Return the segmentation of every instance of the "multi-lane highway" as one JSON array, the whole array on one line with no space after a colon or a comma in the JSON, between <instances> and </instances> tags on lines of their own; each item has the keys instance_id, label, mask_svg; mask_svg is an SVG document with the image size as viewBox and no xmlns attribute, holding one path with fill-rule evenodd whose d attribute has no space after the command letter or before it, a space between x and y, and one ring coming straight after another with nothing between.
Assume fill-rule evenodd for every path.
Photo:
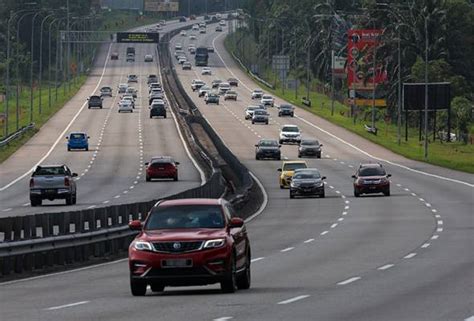
<instances>
[{"instance_id":1,"label":"multi-lane highway","mask_svg":"<svg viewBox=\"0 0 474 321\"><path fill-rule=\"evenodd\" d=\"M140 298L132 297L129 292L127 263L122 261L61 274L0 285L3 300L0 304L2 318L24 320L128 320L138 318L148 320L368 320L464 320L474 316L474 239L473 234L474 176L407 160L300 109L296 110L296 118L278 118L275 110L270 108L270 125L253 125L244 119L244 108L251 104L250 91L259 86L240 71L223 47L224 33L214 33L211 25L207 34L199 35L195 43L215 47L216 52L209 57L213 76L201 76L199 66L185 72L176 64L179 76L188 93L226 144L255 175L264 187L268 200L266 208L248 224L253 256L251 289L227 295L220 294L218 286L187 288L167 288L164 293ZM277 170L281 161L255 161L254 145L259 138L277 138L282 124L296 124L303 130L303 136L318 138L324 145L322 159L306 159L310 167L316 167L327 177L326 198L289 199L289 191L279 189ZM359 163L380 161L392 176L392 195L353 197L351 177ZM226 79L230 77L239 78L238 102L221 101L220 105L207 105L190 89L191 79L200 78L209 84L214 79ZM144 131L146 118L142 116L112 113L108 125L120 117L136 117L128 124L137 126L140 118ZM282 158L297 159L296 145L282 147ZM129 66L123 63L115 68L114 75L127 74ZM190 42L188 37L176 36L171 43L181 42L185 49ZM136 129L134 138L130 139L131 149L138 149L138 134ZM99 171L104 179L111 175L104 167ZM95 191L98 197L106 190L100 184ZM116 135L122 135L124 129L118 125ZM84 184L89 173L78 182ZM133 169L137 173L138 161ZM195 183L199 175L194 172Z\"/></svg>"}]
</instances>

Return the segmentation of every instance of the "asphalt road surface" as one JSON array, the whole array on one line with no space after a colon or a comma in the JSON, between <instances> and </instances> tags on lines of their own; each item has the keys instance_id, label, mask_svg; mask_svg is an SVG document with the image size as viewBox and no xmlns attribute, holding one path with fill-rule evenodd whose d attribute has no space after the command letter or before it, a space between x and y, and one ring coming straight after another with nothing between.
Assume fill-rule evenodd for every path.
<instances>
[{"instance_id":1,"label":"asphalt road surface","mask_svg":"<svg viewBox=\"0 0 474 321\"><path fill-rule=\"evenodd\" d=\"M264 188L269 200L265 209L248 223L253 255L251 289L233 294L221 294L218 286L179 288L166 288L165 293L133 298L129 292L127 260L51 276L0 285L2 320L129 320L139 318L143 320L427 320L472 320L474 313L473 189L474 176L405 159L298 108L294 118L279 118L272 108L270 125L253 125L244 119L244 108L251 104L250 91L259 86L238 69L223 47L224 33L213 33L214 27L209 25L207 34L198 36L197 44L213 45L217 51L209 58L213 76L201 76L199 67L187 72L176 66L182 83L205 116L227 145L256 176ZM277 138L282 124L296 124L303 130L303 136L318 138L324 145L322 159L305 159L309 166L318 168L327 179L326 198L289 199L289 191L279 189L277 169L281 161L255 161L254 145L259 138ZM392 176L390 197L378 196L353 197L351 176L360 162L380 161ZM238 102L223 102L218 106L205 104L190 88L191 79L200 78L209 84L214 78L226 79L233 76L239 79ZM282 150L284 158L297 159L297 146L285 145ZM190 38L177 36L172 42L181 42L186 49Z\"/></svg>"}]
</instances>

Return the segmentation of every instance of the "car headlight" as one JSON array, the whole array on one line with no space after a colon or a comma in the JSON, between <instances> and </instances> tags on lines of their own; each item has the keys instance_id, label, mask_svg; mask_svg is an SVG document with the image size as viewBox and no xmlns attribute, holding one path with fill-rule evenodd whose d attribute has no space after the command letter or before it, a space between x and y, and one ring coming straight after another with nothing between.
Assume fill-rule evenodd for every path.
<instances>
[{"instance_id":1,"label":"car headlight","mask_svg":"<svg viewBox=\"0 0 474 321\"><path fill-rule=\"evenodd\" d=\"M205 241L204 246L204 248L217 248L221 247L225 245L226 241L223 237L222 239L214 239Z\"/></svg>"},{"instance_id":2,"label":"car headlight","mask_svg":"<svg viewBox=\"0 0 474 321\"><path fill-rule=\"evenodd\" d=\"M291 182L290 186L293 187L299 187L300 185L300 183L298 182Z\"/></svg>"},{"instance_id":3,"label":"car headlight","mask_svg":"<svg viewBox=\"0 0 474 321\"><path fill-rule=\"evenodd\" d=\"M153 251L153 247L151 243L150 242L142 241L136 241L133 243L133 247L137 250L142 251Z\"/></svg>"},{"instance_id":4,"label":"car headlight","mask_svg":"<svg viewBox=\"0 0 474 321\"><path fill-rule=\"evenodd\" d=\"M316 183L316 187L322 187L323 186L323 182L318 182L320 183Z\"/></svg>"}]
</instances>

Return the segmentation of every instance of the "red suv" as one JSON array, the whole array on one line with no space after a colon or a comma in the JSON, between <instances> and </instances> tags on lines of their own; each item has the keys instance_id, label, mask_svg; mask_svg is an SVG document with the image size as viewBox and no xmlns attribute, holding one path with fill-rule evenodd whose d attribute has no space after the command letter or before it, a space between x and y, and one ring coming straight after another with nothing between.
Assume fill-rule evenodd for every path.
<instances>
[{"instance_id":1,"label":"red suv","mask_svg":"<svg viewBox=\"0 0 474 321\"><path fill-rule=\"evenodd\" d=\"M179 162L174 161L172 157L166 156L160 156L156 157L153 157L150 162L145 163L146 167L146 181L151 181L151 179L160 178L171 178L175 181L179 180L178 179L178 168Z\"/></svg>"},{"instance_id":2,"label":"red suv","mask_svg":"<svg viewBox=\"0 0 474 321\"><path fill-rule=\"evenodd\" d=\"M130 288L133 296L144 296L148 284L153 292L162 292L165 286L179 286L202 285L220 283L222 291L226 293L233 293L237 289L249 289L251 280L250 271L251 255L249 241L244 223L241 218L235 217L231 205L223 199L181 199L160 201L151 209L145 221L130 221L129 227L140 232L129 247Z\"/></svg>"},{"instance_id":3,"label":"red suv","mask_svg":"<svg viewBox=\"0 0 474 321\"><path fill-rule=\"evenodd\" d=\"M391 174L387 174L385 170L381 164L361 164L359 168L356 172L352 177L354 180L353 186L354 188L354 196L358 197L362 194L382 193L386 196L390 196L390 182L388 178L391 177Z\"/></svg>"}]
</instances>

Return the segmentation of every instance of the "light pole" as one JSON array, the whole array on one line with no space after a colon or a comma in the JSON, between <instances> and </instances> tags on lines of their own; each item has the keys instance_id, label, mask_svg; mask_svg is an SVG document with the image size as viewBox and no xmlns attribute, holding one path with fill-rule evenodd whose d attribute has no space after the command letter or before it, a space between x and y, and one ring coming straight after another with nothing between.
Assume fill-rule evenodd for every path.
<instances>
[{"instance_id":1,"label":"light pole","mask_svg":"<svg viewBox=\"0 0 474 321\"><path fill-rule=\"evenodd\" d=\"M38 81L39 89L39 105L38 110L39 108L39 114L42 114L42 96L41 92L42 86L42 72L43 66L42 60L43 60L42 56L43 52L42 48L43 44L43 26L46 21L56 13L53 13L48 15L41 21L40 30L40 44L39 71L39 83Z\"/></svg>"},{"instance_id":2,"label":"light pole","mask_svg":"<svg viewBox=\"0 0 474 321\"><path fill-rule=\"evenodd\" d=\"M33 100L34 96L33 89L33 77L34 57L34 31L35 21L37 16L43 12L39 11L33 16L31 26L31 47L30 78L30 124L33 123L33 118L34 120L33 113ZM40 96L41 94L41 87L40 89Z\"/></svg>"},{"instance_id":3,"label":"light pole","mask_svg":"<svg viewBox=\"0 0 474 321\"><path fill-rule=\"evenodd\" d=\"M57 20L59 23L58 22L58 27L59 29L60 22L64 20L67 18L56 18L50 23L49 28L49 37L48 41L49 41L48 47L49 45L48 56L49 54L48 61L48 67L49 65L48 72L48 98L49 108L51 108L51 81L52 77L51 72L51 65L52 67L51 60L51 48L52 44L51 37L52 32L51 31L53 25ZM59 58L58 53L58 44L57 42L56 55L56 66L55 71L57 76L57 70L58 66L57 62Z\"/></svg>"},{"instance_id":4,"label":"light pole","mask_svg":"<svg viewBox=\"0 0 474 321\"><path fill-rule=\"evenodd\" d=\"M425 45L425 92L424 113L425 117L424 122L424 130L425 134L424 141L424 157L426 161L428 158L428 53L429 49L428 28L428 17L426 16L424 17ZM450 134L449 132L448 135Z\"/></svg>"}]
</instances>

